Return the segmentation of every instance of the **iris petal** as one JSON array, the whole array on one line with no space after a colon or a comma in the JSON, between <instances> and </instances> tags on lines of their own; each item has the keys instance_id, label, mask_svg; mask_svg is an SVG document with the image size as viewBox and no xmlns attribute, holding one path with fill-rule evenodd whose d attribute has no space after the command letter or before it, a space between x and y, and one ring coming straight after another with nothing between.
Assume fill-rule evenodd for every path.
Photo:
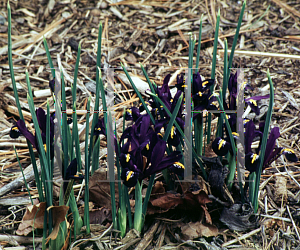
<instances>
[{"instance_id":1,"label":"iris petal","mask_svg":"<svg viewBox=\"0 0 300 250\"><path fill-rule=\"evenodd\" d=\"M21 134L21 133L18 128L17 126L13 126L10 131L10 137L15 139L19 137Z\"/></svg>"},{"instance_id":2,"label":"iris petal","mask_svg":"<svg viewBox=\"0 0 300 250\"><path fill-rule=\"evenodd\" d=\"M212 148L215 153L220 156L223 156L227 154L230 148L230 144L225 140L220 137L216 138L212 144Z\"/></svg>"},{"instance_id":3,"label":"iris petal","mask_svg":"<svg viewBox=\"0 0 300 250\"><path fill-rule=\"evenodd\" d=\"M139 177L139 173L137 172L132 171L128 169L123 169L122 173L121 174L121 179L122 179L124 184L128 187L134 187L137 183Z\"/></svg>"},{"instance_id":4,"label":"iris petal","mask_svg":"<svg viewBox=\"0 0 300 250\"><path fill-rule=\"evenodd\" d=\"M37 145L36 142L35 137L31 132L30 133L26 127L25 122L22 120L18 120L16 125L21 133L21 134L25 136L25 138L29 140L32 145L37 149Z\"/></svg>"},{"instance_id":5,"label":"iris petal","mask_svg":"<svg viewBox=\"0 0 300 250\"><path fill-rule=\"evenodd\" d=\"M277 127L273 127L271 131L269 137L267 141L265 154L264 163L263 165L266 165L266 163L270 162L270 161L272 157L272 153L274 150L276 143L276 141L280 135L279 128Z\"/></svg>"},{"instance_id":6,"label":"iris petal","mask_svg":"<svg viewBox=\"0 0 300 250\"><path fill-rule=\"evenodd\" d=\"M294 151L290 149L285 148L283 149L282 149L280 153L285 155L286 159L292 162L297 162L298 160L298 159Z\"/></svg>"},{"instance_id":7,"label":"iris petal","mask_svg":"<svg viewBox=\"0 0 300 250\"><path fill-rule=\"evenodd\" d=\"M255 154L250 152L251 153L246 154L245 159L245 166L248 171L250 171L250 173L255 172L257 169L259 161L259 155Z\"/></svg>"},{"instance_id":8,"label":"iris petal","mask_svg":"<svg viewBox=\"0 0 300 250\"><path fill-rule=\"evenodd\" d=\"M42 108L38 108L36 111L37 118L39 125L39 126L43 133L46 133L46 118L47 120L46 116L47 117L45 112Z\"/></svg>"},{"instance_id":9,"label":"iris petal","mask_svg":"<svg viewBox=\"0 0 300 250\"><path fill-rule=\"evenodd\" d=\"M184 170L185 168L183 164L179 162L175 162L170 166L169 170L170 168L170 171L178 175L183 177L184 175Z\"/></svg>"}]
</instances>

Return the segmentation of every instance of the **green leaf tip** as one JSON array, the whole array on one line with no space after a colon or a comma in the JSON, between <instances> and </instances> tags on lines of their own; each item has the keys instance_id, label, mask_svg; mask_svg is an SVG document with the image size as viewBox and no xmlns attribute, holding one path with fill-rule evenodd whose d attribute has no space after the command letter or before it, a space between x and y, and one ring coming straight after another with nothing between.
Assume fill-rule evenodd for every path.
<instances>
[{"instance_id":1,"label":"green leaf tip","mask_svg":"<svg viewBox=\"0 0 300 250\"><path fill-rule=\"evenodd\" d=\"M217 17L218 16L220 16L220 9L218 9Z\"/></svg>"},{"instance_id":2,"label":"green leaf tip","mask_svg":"<svg viewBox=\"0 0 300 250\"><path fill-rule=\"evenodd\" d=\"M11 10L10 9L10 5L8 0L7 5L7 9Z\"/></svg>"}]
</instances>

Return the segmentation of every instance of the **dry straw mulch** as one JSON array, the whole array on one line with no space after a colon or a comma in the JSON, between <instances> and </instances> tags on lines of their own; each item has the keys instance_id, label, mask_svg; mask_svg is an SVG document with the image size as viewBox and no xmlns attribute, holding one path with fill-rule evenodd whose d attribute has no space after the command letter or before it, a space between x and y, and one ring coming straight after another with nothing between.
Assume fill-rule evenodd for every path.
<instances>
[{"instance_id":1,"label":"dry straw mulch","mask_svg":"<svg viewBox=\"0 0 300 250\"><path fill-rule=\"evenodd\" d=\"M94 97L95 88L93 81L96 71L96 55L98 27L100 20L103 24L102 61L104 68L113 67L117 91L117 121L121 116L123 108L134 104L138 99L124 78L124 73L119 69L121 61L128 68L131 74L145 81L138 63L143 63L150 78L159 85L168 73L175 74L171 85L175 84L175 75L183 72L188 63L188 33L192 32L198 38L199 18L203 13L203 27L200 64L200 72L206 79L210 77L214 31L216 20L216 12L220 8L221 13L216 76L217 84L222 84L224 38L228 40L230 49L232 43L241 6L241 1L147 1L143 3L139 1L42 1L11 1L14 69L21 103L27 125L32 127L26 96L25 69L29 72L36 107L45 107L47 98L52 103L48 86L50 71L42 41L43 35L47 40L55 67L64 67L64 74L68 87L72 82L78 44L81 43L82 51L78 77L77 108L81 125L80 132L84 135L85 116L79 111L85 109L88 96ZM269 67L275 90L275 104L272 120L272 126L280 126L281 136L278 141L281 146L293 149L299 157L300 153L298 136L300 121L299 117L300 103L299 73L300 63L300 3L296 1L288 2L274 0L265 2L251 1L247 3L233 64L234 68L245 68L245 78L254 88L253 96L265 94L267 82L266 72ZM299 163L285 165L279 160L263 173L261 182L260 205L261 227L253 231L240 233L220 228L223 246L257 247L266 249L277 246L286 249L299 245L299 232L300 209ZM24 168L31 164L25 139L13 140L9 138L9 130L18 118L11 85L7 56L7 20L6 1L0 1L0 12L0 56L0 187L5 187L18 177L20 172L12 146L17 146L20 159ZM1 192L0 211L0 234L13 234L22 218L28 198L26 190L20 185L3 196ZM159 237L159 245L167 241L160 233L172 235L167 224L155 225L149 229L153 237ZM0 240L4 245L8 242L13 245L30 241L28 238L19 238L14 241L10 239ZM32 194L37 195L34 185L30 184ZM268 14L263 15L269 4ZM70 108L71 99L69 96L67 100ZM108 75L103 71L104 79ZM153 228L160 228L158 233ZM150 240L149 244L156 245ZM254 243L252 235L256 237Z\"/></svg>"}]
</instances>

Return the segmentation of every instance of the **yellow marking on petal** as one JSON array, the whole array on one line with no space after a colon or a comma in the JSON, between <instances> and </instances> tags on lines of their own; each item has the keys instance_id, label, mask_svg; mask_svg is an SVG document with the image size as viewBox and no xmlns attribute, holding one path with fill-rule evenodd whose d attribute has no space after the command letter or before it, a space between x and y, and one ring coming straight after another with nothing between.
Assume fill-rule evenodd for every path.
<instances>
[{"instance_id":1,"label":"yellow marking on petal","mask_svg":"<svg viewBox=\"0 0 300 250\"><path fill-rule=\"evenodd\" d=\"M182 85L182 87L187 87L187 85Z\"/></svg>"},{"instance_id":2,"label":"yellow marking on petal","mask_svg":"<svg viewBox=\"0 0 300 250\"><path fill-rule=\"evenodd\" d=\"M220 139L218 143L219 145L218 150L222 150L221 149L226 143L226 141L222 139Z\"/></svg>"},{"instance_id":3,"label":"yellow marking on petal","mask_svg":"<svg viewBox=\"0 0 300 250\"><path fill-rule=\"evenodd\" d=\"M130 158L130 154L126 154L126 162L129 162Z\"/></svg>"},{"instance_id":4,"label":"yellow marking on petal","mask_svg":"<svg viewBox=\"0 0 300 250\"><path fill-rule=\"evenodd\" d=\"M200 91L199 90L198 94L201 98L202 96L202 92Z\"/></svg>"},{"instance_id":5,"label":"yellow marking on petal","mask_svg":"<svg viewBox=\"0 0 300 250\"><path fill-rule=\"evenodd\" d=\"M251 103L255 106L257 106L257 102L255 100L251 99L250 98L250 103Z\"/></svg>"},{"instance_id":6,"label":"yellow marking on petal","mask_svg":"<svg viewBox=\"0 0 300 250\"><path fill-rule=\"evenodd\" d=\"M176 136L175 127L176 126L172 126L171 131L171 139L175 138L174 137L175 134Z\"/></svg>"},{"instance_id":7,"label":"yellow marking on petal","mask_svg":"<svg viewBox=\"0 0 300 250\"><path fill-rule=\"evenodd\" d=\"M285 152L292 154L296 153L294 151L290 149L285 148L281 150L280 154L281 154Z\"/></svg>"},{"instance_id":8,"label":"yellow marking on petal","mask_svg":"<svg viewBox=\"0 0 300 250\"><path fill-rule=\"evenodd\" d=\"M179 162L175 162L174 165L174 167L179 168L185 169L184 165L183 164Z\"/></svg>"},{"instance_id":9,"label":"yellow marking on petal","mask_svg":"<svg viewBox=\"0 0 300 250\"><path fill-rule=\"evenodd\" d=\"M149 146L149 142L146 146L146 149L149 150L150 149Z\"/></svg>"},{"instance_id":10,"label":"yellow marking on petal","mask_svg":"<svg viewBox=\"0 0 300 250\"><path fill-rule=\"evenodd\" d=\"M202 84L202 88L203 87L207 84L208 84L208 81L204 81Z\"/></svg>"},{"instance_id":11,"label":"yellow marking on petal","mask_svg":"<svg viewBox=\"0 0 300 250\"><path fill-rule=\"evenodd\" d=\"M162 137L164 136L160 133L157 134Z\"/></svg>"},{"instance_id":12,"label":"yellow marking on petal","mask_svg":"<svg viewBox=\"0 0 300 250\"><path fill-rule=\"evenodd\" d=\"M236 132L232 132L232 135L238 137L240 135Z\"/></svg>"},{"instance_id":13,"label":"yellow marking on petal","mask_svg":"<svg viewBox=\"0 0 300 250\"><path fill-rule=\"evenodd\" d=\"M170 102L173 103L173 99L171 99Z\"/></svg>"},{"instance_id":14,"label":"yellow marking on petal","mask_svg":"<svg viewBox=\"0 0 300 250\"><path fill-rule=\"evenodd\" d=\"M134 174L134 172L132 171L128 171L126 174L126 181L128 181Z\"/></svg>"},{"instance_id":15,"label":"yellow marking on petal","mask_svg":"<svg viewBox=\"0 0 300 250\"><path fill-rule=\"evenodd\" d=\"M257 154L253 154L251 157L252 159L251 164L253 164L254 163L257 158L258 160L258 155Z\"/></svg>"},{"instance_id":16,"label":"yellow marking on petal","mask_svg":"<svg viewBox=\"0 0 300 250\"><path fill-rule=\"evenodd\" d=\"M75 176L74 174L74 177L78 177L80 176L76 174Z\"/></svg>"},{"instance_id":17,"label":"yellow marking on petal","mask_svg":"<svg viewBox=\"0 0 300 250\"><path fill-rule=\"evenodd\" d=\"M250 121L249 119L244 119L243 123L244 125Z\"/></svg>"},{"instance_id":18,"label":"yellow marking on petal","mask_svg":"<svg viewBox=\"0 0 300 250\"><path fill-rule=\"evenodd\" d=\"M17 126L15 127L13 127L12 130L19 131Z\"/></svg>"},{"instance_id":19,"label":"yellow marking on petal","mask_svg":"<svg viewBox=\"0 0 300 250\"><path fill-rule=\"evenodd\" d=\"M44 146L45 153L47 151L47 147L46 144L42 145Z\"/></svg>"},{"instance_id":20,"label":"yellow marking on petal","mask_svg":"<svg viewBox=\"0 0 300 250\"><path fill-rule=\"evenodd\" d=\"M132 114L132 111L129 109L127 109L126 112L129 112L127 113Z\"/></svg>"}]
</instances>

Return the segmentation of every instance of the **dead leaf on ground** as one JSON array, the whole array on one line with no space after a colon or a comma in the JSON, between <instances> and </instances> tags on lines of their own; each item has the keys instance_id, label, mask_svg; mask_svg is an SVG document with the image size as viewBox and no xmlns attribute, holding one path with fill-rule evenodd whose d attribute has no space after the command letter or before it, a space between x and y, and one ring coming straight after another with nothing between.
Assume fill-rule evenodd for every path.
<instances>
[{"instance_id":1,"label":"dead leaf on ground","mask_svg":"<svg viewBox=\"0 0 300 250\"><path fill-rule=\"evenodd\" d=\"M47 239L50 239L55 240L58 234L59 230L60 226L59 228L61 222L66 221L67 225L67 229L69 226L69 224L67 220L66 219L66 215L69 209L69 207L64 205L60 206L51 206L47 208L48 212L51 208L52 212L53 224L53 229L51 233L48 237Z\"/></svg>"},{"instance_id":2,"label":"dead leaf on ground","mask_svg":"<svg viewBox=\"0 0 300 250\"><path fill-rule=\"evenodd\" d=\"M184 204L183 203L182 195L177 193L172 193L168 192L163 194L158 194L153 197L150 198L150 202L152 206L157 208L158 209L157 211L149 210L149 214L153 214L156 212L159 213L165 212L172 208L174 208L180 204Z\"/></svg>"},{"instance_id":3,"label":"dead leaf on ground","mask_svg":"<svg viewBox=\"0 0 300 250\"><path fill-rule=\"evenodd\" d=\"M165 193L165 189L162 181L156 181L152 189L151 195L152 194Z\"/></svg>"},{"instance_id":4,"label":"dead leaf on ground","mask_svg":"<svg viewBox=\"0 0 300 250\"><path fill-rule=\"evenodd\" d=\"M84 204L81 206L80 206L78 210L81 217L85 216L84 215ZM94 206L93 202L89 202L89 211L91 211L94 207Z\"/></svg>"},{"instance_id":5,"label":"dead leaf on ground","mask_svg":"<svg viewBox=\"0 0 300 250\"><path fill-rule=\"evenodd\" d=\"M256 225L255 221L250 221L250 217L255 214L251 205L247 203L242 204L238 203L236 203L229 208L225 207L224 208L221 215L220 220L222 222L232 230L241 231L245 231L249 229L254 228Z\"/></svg>"},{"instance_id":6,"label":"dead leaf on ground","mask_svg":"<svg viewBox=\"0 0 300 250\"><path fill-rule=\"evenodd\" d=\"M42 203L27 206L26 211L16 233L16 234L21 235L27 236L33 229L33 224L35 229L37 228L42 229L44 224L44 215L46 207L46 203L44 202L40 202Z\"/></svg>"},{"instance_id":7,"label":"dead leaf on ground","mask_svg":"<svg viewBox=\"0 0 300 250\"><path fill-rule=\"evenodd\" d=\"M196 211L200 218L204 214L207 223L212 223L211 217L208 212L206 208L206 203L212 202L211 201L205 191L201 190L193 191L193 192L189 191L185 192L182 196L181 194L168 192L163 194L158 194L151 196L147 211L148 214L163 213L168 211L177 207L179 209L187 211Z\"/></svg>"},{"instance_id":8,"label":"dead leaf on ground","mask_svg":"<svg viewBox=\"0 0 300 250\"><path fill-rule=\"evenodd\" d=\"M112 221L112 217L111 210L107 208L103 207L102 207L98 209L94 209L90 210L89 214L90 220L90 224L101 224L106 220Z\"/></svg>"},{"instance_id":9,"label":"dead leaf on ground","mask_svg":"<svg viewBox=\"0 0 300 250\"><path fill-rule=\"evenodd\" d=\"M98 168L91 177L89 181L89 193L90 201L92 201L100 207L104 207L110 209L111 209L110 183L107 180L108 176L107 178L108 173L107 173L106 169L102 168ZM119 183L115 182L115 195L116 205L118 206L119 195L118 192L118 184ZM117 180L117 176L115 176L116 181Z\"/></svg>"},{"instance_id":10,"label":"dead leaf on ground","mask_svg":"<svg viewBox=\"0 0 300 250\"><path fill-rule=\"evenodd\" d=\"M181 227L182 237L185 240L191 240L200 237L204 236L205 237L217 236L218 234L218 229L216 226L209 224L202 224L202 223L198 221L199 222L190 222L187 224L183 223Z\"/></svg>"},{"instance_id":11,"label":"dead leaf on ground","mask_svg":"<svg viewBox=\"0 0 300 250\"><path fill-rule=\"evenodd\" d=\"M33 226L35 230L36 229L43 229L44 225L44 217L46 206L46 202L40 202L42 203L31 205L29 205L26 209L26 211L16 233L19 235L23 235L27 236L29 233L33 231ZM68 211L69 207L67 206L51 206L46 210L52 209L53 226L53 230L49 236L52 240L56 239L57 235L59 231L59 226L61 222L66 221L68 226L69 223L66 220L66 215Z\"/></svg>"}]
</instances>

